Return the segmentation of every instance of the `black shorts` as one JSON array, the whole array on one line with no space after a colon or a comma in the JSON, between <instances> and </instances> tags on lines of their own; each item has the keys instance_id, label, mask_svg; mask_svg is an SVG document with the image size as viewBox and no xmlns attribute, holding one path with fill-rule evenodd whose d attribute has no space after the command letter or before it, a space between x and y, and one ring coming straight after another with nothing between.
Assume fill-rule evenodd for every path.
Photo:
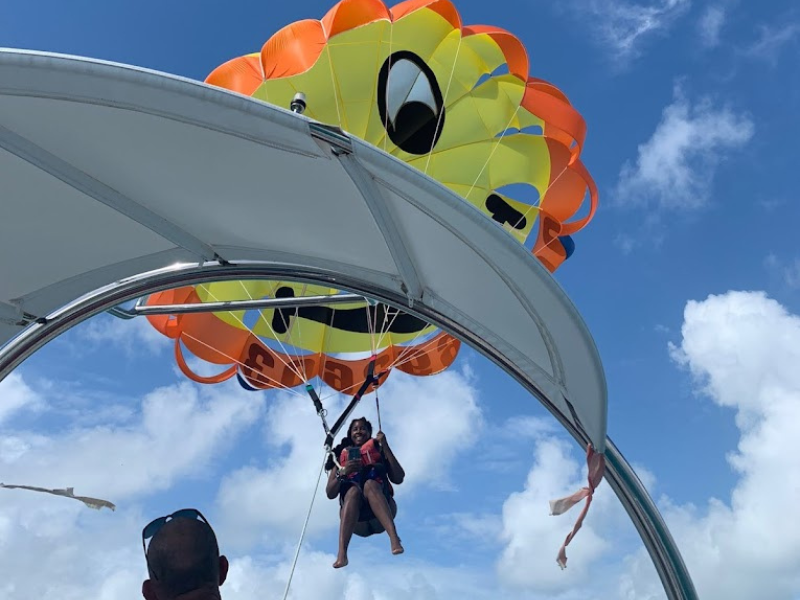
<instances>
[{"instance_id":1,"label":"black shorts","mask_svg":"<svg viewBox=\"0 0 800 600\"><path fill-rule=\"evenodd\" d=\"M363 486L360 481L354 481L348 480L341 483L339 498L340 504L340 513L343 506L345 496L347 492L353 486L358 487L361 492L360 498L359 515L354 531L355 534L361 537L368 537L374 534L384 533L385 529L378 519L375 516L371 508L367 499L363 493ZM389 491L389 487L384 481L381 485L382 490L386 498L393 518L397 515L397 505Z\"/></svg>"}]
</instances>

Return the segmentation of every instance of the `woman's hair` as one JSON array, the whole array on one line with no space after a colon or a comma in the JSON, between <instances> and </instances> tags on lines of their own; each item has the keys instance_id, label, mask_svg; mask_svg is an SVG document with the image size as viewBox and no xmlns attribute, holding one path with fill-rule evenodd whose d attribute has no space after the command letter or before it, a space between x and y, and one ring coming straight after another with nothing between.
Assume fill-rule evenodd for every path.
<instances>
[{"instance_id":1,"label":"woman's hair","mask_svg":"<svg viewBox=\"0 0 800 600\"><path fill-rule=\"evenodd\" d=\"M341 453L343 449L354 445L354 444L350 436L354 425L359 422L363 422L369 437L372 437L372 432L373 430L371 422L364 417L360 417L352 420L348 427L347 434L336 447L335 446L332 450L333 455L338 457ZM334 468L335 464L331 455L329 455L326 462L325 470L329 471Z\"/></svg>"}]
</instances>

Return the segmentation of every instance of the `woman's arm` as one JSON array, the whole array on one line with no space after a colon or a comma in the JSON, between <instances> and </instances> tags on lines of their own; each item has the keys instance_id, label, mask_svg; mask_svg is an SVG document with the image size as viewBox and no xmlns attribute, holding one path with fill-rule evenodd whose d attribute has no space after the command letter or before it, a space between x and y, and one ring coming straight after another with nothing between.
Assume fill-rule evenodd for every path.
<instances>
[{"instance_id":1,"label":"woman's arm","mask_svg":"<svg viewBox=\"0 0 800 600\"><path fill-rule=\"evenodd\" d=\"M338 467L334 467L330 472L328 478L326 489L326 494L329 499L335 499L339 493L341 485L341 482L337 475L338 473Z\"/></svg>"},{"instance_id":2,"label":"woman's arm","mask_svg":"<svg viewBox=\"0 0 800 600\"><path fill-rule=\"evenodd\" d=\"M338 468L334 467L329 474L326 489L326 494L329 499L335 499L341 490L341 480L338 476ZM343 468L342 477L346 477L350 474L359 470L361 466L361 460L354 460L352 461L348 461Z\"/></svg>"},{"instance_id":3,"label":"woman's arm","mask_svg":"<svg viewBox=\"0 0 800 600\"><path fill-rule=\"evenodd\" d=\"M380 445L382 451L386 462L387 475L390 481L395 484L400 484L404 481L405 474L404 470L393 453L387 441L384 433L379 431L376 436L376 440Z\"/></svg>"}]
</instances>

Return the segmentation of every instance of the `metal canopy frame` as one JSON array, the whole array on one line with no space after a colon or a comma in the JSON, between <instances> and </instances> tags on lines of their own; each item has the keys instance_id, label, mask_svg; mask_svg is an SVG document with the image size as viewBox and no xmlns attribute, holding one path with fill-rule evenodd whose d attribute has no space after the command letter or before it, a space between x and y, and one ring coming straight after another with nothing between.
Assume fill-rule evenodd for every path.
<instances>
[{"instance_id":1,"label":"metal canopy frame","mask_svg":"<svg viewBox=\"0 0 800 600\"><path fill-rule=\"evenodd\" d=\"M367 302L366 298L359 294L340 294L338 295L322 295L281 298L271 298L193 303L145 305L138 302L133 308L129 309L119 306L109 309L110 313L123 318L133 318L138 316L159 315L170 315L204 313L225 312L266 308L296 308L314 306L325 306L362 301Z\"/></svg>"},{"instance_id":2,"label":"metal canopy frame","mask_svg":"<svg viewBox=\"0 0 800 600\"><path fill-rule=\"evenodd\" d=\"M211 281L280 278L315 284L334 284L352 290L354 297L359 298L364 294L426 320L468 343L503 369L551 411L576 441L585 447L589 440L567 420L560 417L533 381L474 333L446 317L419 305L412 307L403 296L376 287L369 282L311 268L301 268L294 264L260 264L252 262L240 265L213 262L200 265L179 265L129 278L92 293L29 325L20 335L0 349L0 381L37 350L72 327L97 314L148 294L184 285L194 285ZM697 593L679 550L654 502L631 466L608 436L604 453L607 463L605 478L615 493L637 529L659 575L669 600L697 600Z\"/></svg>"},{"instance_id":3,"label":"metal canopy frame","mask_svg":"<svg viewBox=\"0 0 800 600\"><path fill-rule=\"evenodd\" d=\"M606 389L600 358L584 322L551 275L518 243L444 186L368 144L294 113L192 81L128 66L35 52L0 50L0 176L6 186L0 235L0 381L40 347L83 320L150 293L181 286L221 280L279 278L322 284L380 301L439 326L494 361L545 406L584 449L590 443L607 457L606 478L641 535L670 600L694 600L697 596L684 562L657 508L633 470L606 434ZM202 159L224 166L222 178L201 168ZM289 225L318 209L318 219L304 221L301 235ZM259 193L265 164L270 166L269 194ZM337 214L349 215L333 235L328 225ZM296 176L313 167L316 177ZM219 181L235 181L236 187L224 188ZM37 218L44 210L50 218L46 222Z\"/></svg>"}]
</instances>

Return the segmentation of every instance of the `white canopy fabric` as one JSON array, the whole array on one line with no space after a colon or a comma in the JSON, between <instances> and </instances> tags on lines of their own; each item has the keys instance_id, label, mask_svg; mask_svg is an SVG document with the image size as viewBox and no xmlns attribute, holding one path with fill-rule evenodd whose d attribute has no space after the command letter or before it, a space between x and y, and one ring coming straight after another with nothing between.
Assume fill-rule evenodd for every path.
<instances>
[{"instance_id":1,"label":"white canopy fabric","mask_svg":"<svg viewBox=\"0 0 800 600\"><path fill-rule=\"evenodd\" d=\"M604 374L595 345L575 308L549 273L527 251L491 221L438 182L360 140L318 125L300 115L197 82L141 69L80 58L4 49L0 54L0 298L0 345L9 341L34 319L45 316L76 298L130 276L184 262L199 264L205 261L295 263L366 284L356 291L399 298L423 314L438 315L455 334L470 332L471 342L492 350L496 359L515 366L550 410L601 451L605 449L607 404Z\"/></svg>"}]
</instances>

